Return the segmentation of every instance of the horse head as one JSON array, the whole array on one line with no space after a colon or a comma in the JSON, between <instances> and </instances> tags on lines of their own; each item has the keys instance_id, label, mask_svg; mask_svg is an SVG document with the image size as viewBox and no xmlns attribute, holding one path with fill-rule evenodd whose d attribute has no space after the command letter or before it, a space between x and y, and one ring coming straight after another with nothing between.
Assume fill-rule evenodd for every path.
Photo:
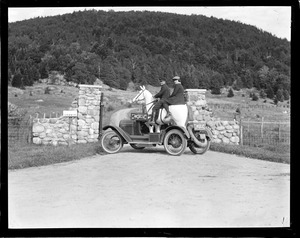
<instances>
[{"instance_id":1,"label":"horse head","mask_svg":"<svg viewBox=\"0 0 300 238\"><path fill-rule=\"evenodd\" d=\"M152 95L145 87L146 86L140 86L141 89L137 95L132 99L132 103L136 102L140 104L145 104L148 114L151 114L152 112L153 102L154 104L155 100Z\"/></svg>"},{"instance_id":2,"label":"horse head","mask_svg":"<svg viewBox=\"0 0 300 238\"><path fill-rule=\"evenodd\" d=\"M144 87L146 86L140 86L141 90L138 93L132 100L132 102L139 102L137 103L145 102L147 104L148 102L147 101L151 100L152 96L152 94Z\"/></svg>"}]
</instances>

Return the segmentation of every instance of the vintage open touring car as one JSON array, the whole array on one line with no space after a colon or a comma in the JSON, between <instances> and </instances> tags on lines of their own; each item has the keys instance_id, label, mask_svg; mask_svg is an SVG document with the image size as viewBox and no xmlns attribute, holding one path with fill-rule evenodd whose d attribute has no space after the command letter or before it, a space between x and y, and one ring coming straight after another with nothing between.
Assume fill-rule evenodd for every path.
<instances>
[{"instance_id":1,"label":"vintage open touring car","mask_svg":"<svg viewBox=\"0 0 300 238\"><path fill-rule=\"evenodd\" d=\"M140 88L142 89L139 93L132 101L142 101L146 108L141 112L134 112L130 113L130 118L120 118L118 125L108 125L103 127L103 133L100 139L101 147L108 153L117 153L122 149L124 144L130 144L131 147L138 150L142 150L146 147L152 146L163 145L166 151L171 155L180 155L185 151L187 147L195 154L204 154L209 149L212 136L211 131L205 125L205 123L190 121L187 120L188 116L188 107L185 105L178 105L170 106L170 110L172 114L171 118L164 119L166 114L165 110L161 109L155 126L149 124L149 118L155 100L150 92L143 87Z\"/></svg>"}]
</instances>

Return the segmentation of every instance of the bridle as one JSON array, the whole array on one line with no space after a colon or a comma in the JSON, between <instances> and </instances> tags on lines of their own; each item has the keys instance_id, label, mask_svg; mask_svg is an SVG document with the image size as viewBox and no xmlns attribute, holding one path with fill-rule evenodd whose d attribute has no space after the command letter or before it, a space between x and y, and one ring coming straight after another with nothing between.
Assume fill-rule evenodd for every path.
<instances>
[{"instance_id":1,"label":"bridle","mask_svg":"<svg viewBox=\"0 0 300 238\"><path fill-rule=\"evenodd\" d=\"M139 93L135 98L139 98L141 94L142 95L144 93L145 89L142 89ZM145 98L144 94L143 97L144 95L144 99L136 99L135 101L139 102L140 101L144 100Z\"/></svg>"},{"instance_id":2,"label":"bridle","mask_svg":"<svg viewBox=\"0 0 300 238\"><path fill-rule=\"evenodd\" d=\"M145 94L144 96L145 89L142 89L140 93L139 91L139 94L134 98L138 98L143 94L144 99L138 99L137 101L137 99L134 101L139 102L145 99ZM154 100L146 104L145 102L145 105L144 103L145 107L150 104L152 104L148 110L146 111L149 112L154 106L154 102L157 100Z\"/></svg>"}]
</instances>

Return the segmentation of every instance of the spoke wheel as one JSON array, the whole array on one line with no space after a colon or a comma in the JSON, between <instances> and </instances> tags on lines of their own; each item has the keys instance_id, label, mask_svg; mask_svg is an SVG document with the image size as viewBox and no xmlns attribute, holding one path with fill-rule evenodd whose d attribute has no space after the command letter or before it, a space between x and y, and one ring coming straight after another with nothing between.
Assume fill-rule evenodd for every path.
<instances>
[{"instance_id":1,"label":"spoke wheel","mask_svg":"<svg viewBox=\"0 0 300 238\"><path fill-rule=\"evenodd\" d=\"M178 156L182 154L185 150L187 146L187 141L184 135L180 130L174 129L166 133L164 140L164 146L166 151L171 155Z\"/></svg>"},{"instance_id":2,"label":"spoke wheel","mask_svg":"<svg viewBox=\"0 0 300 238\"><path fill-rule=\"evenodd\" d=\"M102 147L104 151L111 154L119 152L123 147L123 141L119 134L114 131L107 131L102 135L100 143L101 143L101 147Z\"/></svg>"},{"instance_id":3,"label":"spoke wheel","mask_svg":"<svg viewBox=\"0 0 300 238\"><path fill-rule=\"evenodd\" d=\"M189 145L189 149L195 154L203 154L209 149L210 145L210 140L207 139L207 137L204 139L200 139L200 134L197 132L194 134L195 136L200 142L205 143L206 143L206 146L202 147L200 147L197 145L192 141L190 141Z\"/></svg>"}]
</instances>

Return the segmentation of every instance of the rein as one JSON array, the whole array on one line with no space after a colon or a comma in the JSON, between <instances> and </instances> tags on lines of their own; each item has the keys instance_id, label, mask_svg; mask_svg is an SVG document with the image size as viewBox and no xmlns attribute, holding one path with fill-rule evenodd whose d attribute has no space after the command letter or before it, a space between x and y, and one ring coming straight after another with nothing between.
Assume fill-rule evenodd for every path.
<instances>
[{"instance_id":1,"label":"rein","mask_svg":"<svg viewBox=\"0 0 300 238\"><path fill-rule=\"evenodd\" d=\"M146 104L147 103L143 104L146 106L150 104L152 104L148 110L147 109L147 114L154 106L154 102L157 100L154 100L150 102ZM135 97L137 98L144 93L145 90L143 90ZM144 99L135 100L138 101L142 101L146 98L145 97L144 95Z\"/></svg>"},{"instance_id":2,"label":"rein","mask_svg":"<svg viewBox=\"0 0 300 238\"><path fill-rule=\"evenodd\" d=\"M154 102L157 100L154 100L144 105L148 105L152 103L153 103L154 106Z\"/></svg>"},{"instance_id":3,"label":"rein","mask_svg":"<svg viewBox=\"0 0 300 238\"><path fill-rule=\"evenodd\" d=\"M157 100L154 100L146 104L145 105L145 106L151 104L152 102L152 104L148 110L147 109L147 114L154 106L154 102Z\"/></svg>"}]
</instances>

